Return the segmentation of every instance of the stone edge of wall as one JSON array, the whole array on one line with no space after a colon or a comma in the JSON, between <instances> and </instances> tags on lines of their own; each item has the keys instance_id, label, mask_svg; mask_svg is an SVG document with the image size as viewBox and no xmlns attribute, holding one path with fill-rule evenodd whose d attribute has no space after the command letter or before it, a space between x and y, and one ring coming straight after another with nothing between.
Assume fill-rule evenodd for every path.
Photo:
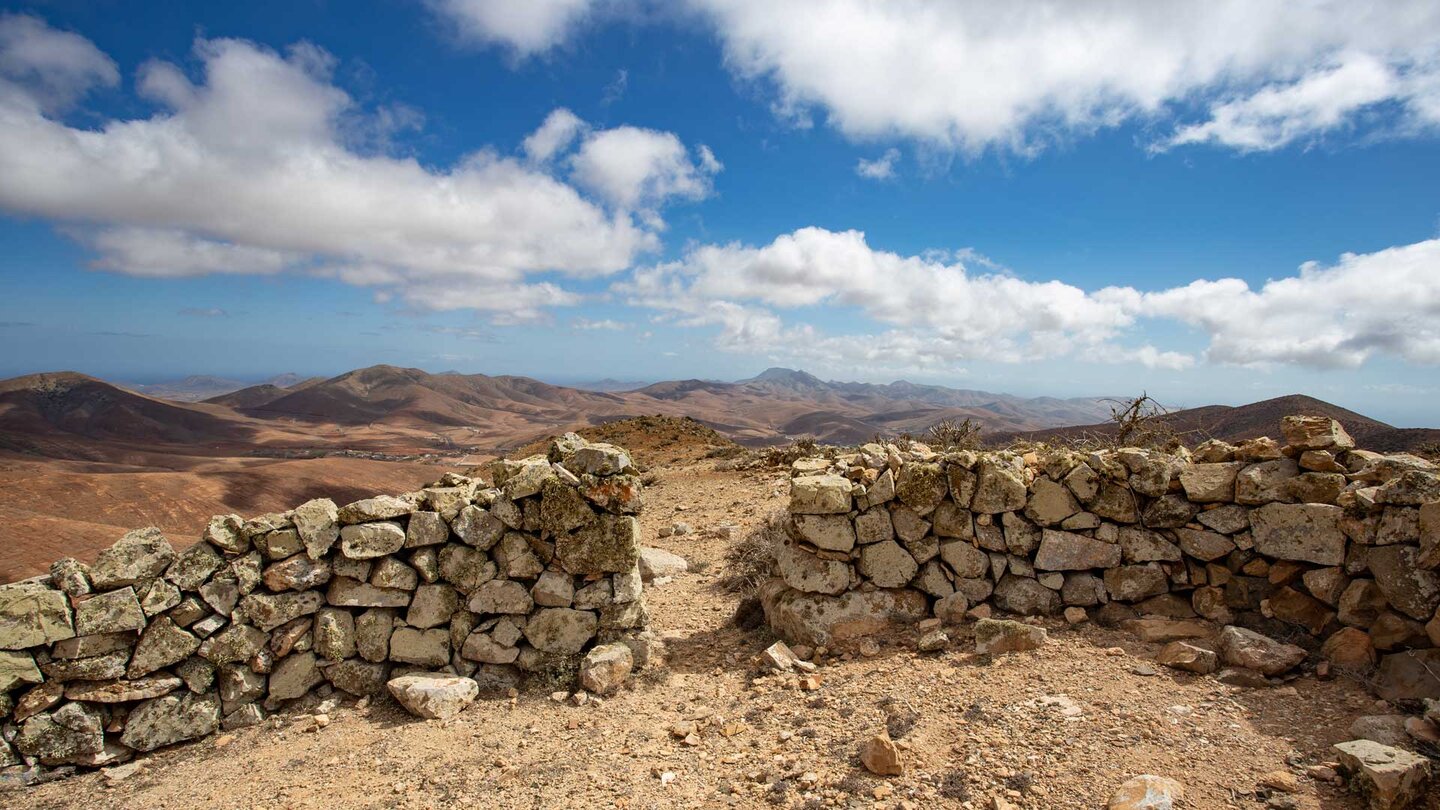
<instances>
[{"instance_id":1,"label":"stone edge of wall","mask_svg":"<svg viewBox=\"0 0 1440 810\"><path fill-rule=\"evenodd\" d=\"M927 447L872 444L833 459L807 459L794 463L784 545L777 550L777 575L760 588L767 622L783 639L808 646L841 646L933 616L948 625L1000 612L1122 622L1148 616L1133 628L1160 640L1215 634L1216 624L1290 636L1300 628L1326 660L1343 669L1377 671L1377 691L1386 698L1440 697L1440 549L1440 469L1407 453L1387 455L1360 450L1337 422L1319 417L1285 417L1285 446L1265 437L1233 445L1213 440L1175 454L1131 448L1089 452L1047 447L1023 453L1009 451L933 453Z\"/></svg>"},{"instance_id":2,"label":"stone edge of wall","mask_svg":"<svg viewBox=\"0 0 1440 810\"><path fill-rule=\"evenodd\" d=\"M52 564L49 575L0 586L0 776L24 784L86 767L116 764L142 752L261 722L271 712L314 702L333 692L365 697L382 694L392 680L415 673L463 679L462 704L482 692L507 693L532 673L563 685L578 679L590 692L609 693L657 653L638 567L642 481L625 449L568 434L552 442L547 455L489 463L493 486L452 472L416 492L369 498L341 506L328 499L314 499L289 511L244 519L232 514L213 517L199 541L178 552L157 528L130 531L88 566L70 557ZM393 685L390 690L407 709L425 714Z\"/></svg>"}]
</instances>

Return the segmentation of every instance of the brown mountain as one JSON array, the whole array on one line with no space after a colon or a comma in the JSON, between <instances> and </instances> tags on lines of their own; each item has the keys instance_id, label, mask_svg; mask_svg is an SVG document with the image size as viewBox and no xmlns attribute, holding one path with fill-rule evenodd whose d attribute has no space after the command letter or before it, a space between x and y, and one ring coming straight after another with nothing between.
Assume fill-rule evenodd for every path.
<instances>
[{"instance_id":1,"label":"brown mountain","mask_svg":"<svg viewBox=\"0 0 1440 810\"><path fill-rule=\"evenodd\" d=\"M1191 444L1209 437L1231 442L1268 435L1280 441L1279 424L1286 415L1308 415L1325 416L1339 421L1362 448L1385 452L1412 451L1429 444L1440 443L1440 430L1419 428L1398 428L1330 403L1304 395L1294 394L1240 406L1211 405L1176 411L1162 417L1162 421L1186 436ZM1077 438L1088 435L1114 435L1116 427L1112 422L1051 429L998 434L989 437L992 442L1005 442L1018 439L1035 440Z\"/></svg>"},{"instance_id":2,"label":"brown mountain","mask_svg":"<svg viewBox=\"0 0 1440 810\"><path fill-rule=\"evenodd\" d=\"M76 372L61 372L30 375L0 382L0 447L23 452L47 454L58 444L73 446L87 441L188 445L221 442L246 442L253 437L254 429L208 407L150 398Z\"/></svg>"}]
</instances>

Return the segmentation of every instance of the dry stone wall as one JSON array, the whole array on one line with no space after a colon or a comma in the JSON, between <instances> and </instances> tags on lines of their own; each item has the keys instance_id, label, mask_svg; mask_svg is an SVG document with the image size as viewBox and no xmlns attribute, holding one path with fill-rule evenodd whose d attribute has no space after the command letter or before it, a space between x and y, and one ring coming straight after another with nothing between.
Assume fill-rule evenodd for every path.
<instances>
[{"instance_id":1,"label":"dry stone wall","mask_svg":"<svg viewBox=\"0 0 1440 810\"><path fill-rule=\"evenodd\" d=\"M852 455L798 461L793 469L786 540L777 553L779 576L762 586L762 602L770 626L791 643L834 647L904 623L935 617L951 624L992 612L1122 620L1151 616L1180 621L1157 626L1185 636L1182 621L1201 619L1236 628L1219 641L1251 642L1252 629L1289 638L1302 631L1316 655L1351 671L1376 669L1380 694L1394 699L1440 696L1440 471L1424 458L1360 451L1338 423L1323 418L1287 417L1282 424L1286 445L1262 438L1234 446L1213 440L1177 455L1132 448L1092 452L1046 447L1033 452L933 453L923 446L865 445ZM1297 659L1278 669L1265 665L1261 676L1274 675L1299 663Z\"/></svg>"},{"instance_id":2,"label":"dry stone wall","mask_svg":"<svg viewBox=\"0 0 1440 810\"><path fill-rule=\"evenodd\" d=\"M554 442L548 455L490 464L493 486L454 473L415 493L375 497L340 506L327 499L312 500L287 512L246 519L231 514L213 518L200 541L179 551L157 528L130 532L88 566L70 558L54 563L49 576L0 587L0 767L106 765L159 747L262 721L267 713L332 689L363 697L389 690L417 714L444 716L434 705L447 694L470 700L480 691L507 692L529 672L572 681L585 659L594 658L586 687L599 692L613 687L647 659L652 641L637 562L642 485L626 451L569 434Z\"/></svg>"}]
</instances>

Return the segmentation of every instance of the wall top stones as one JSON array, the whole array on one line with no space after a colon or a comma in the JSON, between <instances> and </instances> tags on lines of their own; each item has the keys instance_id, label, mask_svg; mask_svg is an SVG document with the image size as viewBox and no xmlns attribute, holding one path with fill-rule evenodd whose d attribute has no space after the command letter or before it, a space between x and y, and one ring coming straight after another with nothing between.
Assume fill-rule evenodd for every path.
<instances>
[{"instance_id":1,"label":"wall top stones","mask_svg":"<svg viewBox=\"0 0 1440 810\"><path fill-rule=\"evenodd\" d=\"M1082 451L1057 446L1015 451L937 453L923 445L869 444L831 459L803 459L793 465L787 540L777 553L777 576L761 590L771 627L793 643L832 646L930 615L951 623L992 612L1122 620L1146 615L1186 621L1198 618L1291 636L1297 627L1320 642L1348 629L1364 636L1362 659L1394 693L1440 698L1440 542L1440 469L1424 458L1359 450L1337 421L1296 415L1281 422L1285 445L1264 437L1234 445L1214 440L1172 453L1134 448ZM1355 646L1354 632L1341 637Z\"/></svg>"},{"instance_id":2,"label":"wall top stones","mask_svg":"<svg viewBox=\"0 0 1440 810\"><path fill-rule=\"evenodd\" d=\"M156 748L261 721L267 713L341 693L371 697L403 677L390 691L408 708L427 717L452 713L483 692L506 692L528 672L584 681L591 690L611 691L650 657L653 643L638 566L642 483L626 450L568 434L554 441L547 454L489 464L491 484L451 472L422 490L339 505L328 499L313 499L289 511L252 517L213 517L197 543L178 551L157 528L132 530L88 566L72 558L57 561L45 577L0 586L0 770L21 781L42 777L47 769L108 765Z\"/></svg>"}]
</instances>

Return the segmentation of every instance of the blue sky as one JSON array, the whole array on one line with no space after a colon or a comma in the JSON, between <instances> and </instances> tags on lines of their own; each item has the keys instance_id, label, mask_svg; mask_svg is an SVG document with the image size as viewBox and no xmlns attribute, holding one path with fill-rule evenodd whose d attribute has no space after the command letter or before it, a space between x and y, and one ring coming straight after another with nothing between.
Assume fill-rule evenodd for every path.
<instances>
[{"instance_id":1,"label":"blue sky","mask_svg":"<svg viewBox=\"0 0 1440 810\"><path fill-rule=\"evenodd\" d=\"M63 368L140 382L204 372L253 379L284 371L324 375L378 362L559 380L747 377L772 364L806 368L828 378L923 381L1033 395L1151 394L1178 405L1237 403L1302 391L1401 425L1436 425L1440 372L1440 11L1432 4L1126 3L1008 9L985 3L581 0L395 2L343 4L45 3L0 6L0 376Z\"/></svg>"}]
</instances>

